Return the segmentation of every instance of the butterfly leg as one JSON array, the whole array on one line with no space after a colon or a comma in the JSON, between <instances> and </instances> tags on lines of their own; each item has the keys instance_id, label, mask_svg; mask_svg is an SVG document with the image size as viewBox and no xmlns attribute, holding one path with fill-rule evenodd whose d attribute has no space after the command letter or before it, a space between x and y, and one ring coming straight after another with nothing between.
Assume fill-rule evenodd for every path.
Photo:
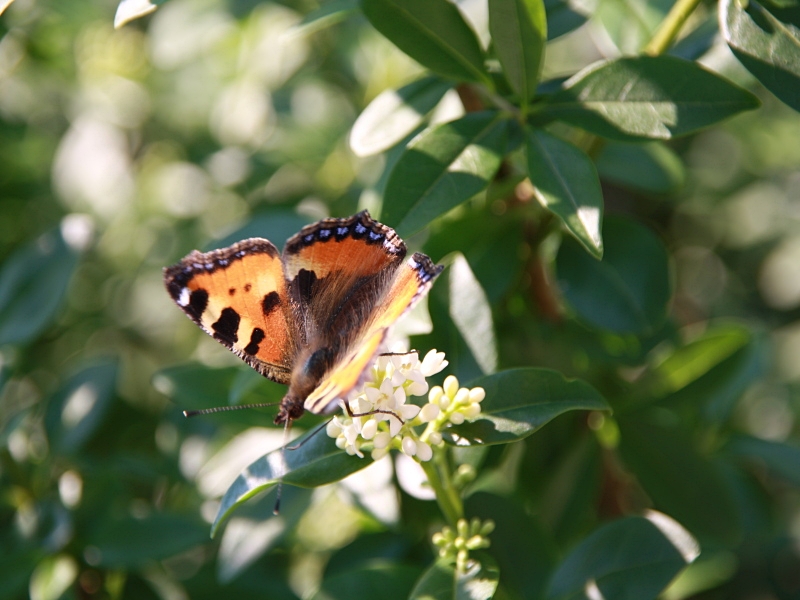
<instances>
[{"instance_id":1,"label":"butterfly leg","mask_svg":"<svg viewBox=\"0 0 800 600\"><path fill-rule=\"evenodd\" d=\"M390 415L394 417L403 425L406 423L404 421L400 416L394 412L389 410L379 409L375 409L367 412L361 413L353 413L348 403L344 401L344 407L349 417L354 418L356 417L367 416L375 414L386 414Z\"/></svg>"},{"instance_id":2,"label":"butterfly leg","mask_svg":"<svg viewBox=\"0 0 800 600\"><path fill-rule=\"evenodd\" d=\"M404 352L390 352L380 353L379 356L404 356L412 354L418 352L414 349Z\"/></svg>"}]
</instances>

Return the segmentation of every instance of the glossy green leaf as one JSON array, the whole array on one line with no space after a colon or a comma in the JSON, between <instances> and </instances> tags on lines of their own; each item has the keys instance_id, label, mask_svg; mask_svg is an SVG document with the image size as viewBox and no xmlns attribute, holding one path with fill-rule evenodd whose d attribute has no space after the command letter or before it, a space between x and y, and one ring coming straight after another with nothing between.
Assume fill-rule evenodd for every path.
<instances>
[{"instance_id":1,"label":"glossy green leaf","mask_svg":"<svg viewBox=\"0 0 800 600\"><path fill-rule=\"evenodd\" d=\"M329 0L307 14L303 18L290 32L294 35L309 35L345 20L348 17L359 11L359 0Z\"/></svg>"},{"instance_id":2,"label":"glossy green leaf","mask_svg":"<svg viewBox=\"0 0 800 600\"><path fill-rule=\"evenodd\" d=\"M449 311L455 325L484 373L493 373L497 367L497 344L494 330L491 307L484 291L473 273L469 264L462 255L457 255L448 269L449 297L450 302Z\"/></svg>"},{"instance_id":3,"label":"glossy green leaf","mask_svg":"<svg viewBox=\"0 0 800 600\"><path fill-rule=\"evenodd\" d=\"M499 582L499 571L487 553L471 553L469 557L476 558L469 563L465 572L458 572L451 560L439 559L425 571L408 597L412 600L488 600L493 597Z\"/></svg>"},{"instance_id":4,"label":"glossy green leaf","mask_svg":"<svg viewBox=\"0 0 800 600\"><path fill-rule=\"evenodd\" d=\"M119 28L132 21L147 15L153 12L162 4L167 0L121 0L118 6L114 19L114 27Z\"/></svg>"},{"instance_id":5,"label":"glossy green leaf","mask_svg":"<svg viewBox=\"0 0 800 600\"><path fill-rule=\"evenodd\" d=\"M655 57L644 56L623 58L596 63L581 71L565 83L563 90L554 95L543 109L540 115L553 119L561 120L606 138L625 141L634 138L668 139L688 134L720 122L740 112L757 108L760 104L756 97L696 63L663 55Z\"/></svg>"},{"instance_id":6,"label":"glossy green leaf","mask_svg":"<svg viewBox=\"0 0 800 600\"><path fill-rule=\"evenodd\" d=\"M579 148L542 130L529 130L527 137L527 154L529 174L537 198L542 205L561 219L570 233L582 244L591 255L599 260L603 254L603 242L601 232L603 213L603 197L597 172L591 159Z\"/></svg>"},{"instance_id":7,"label":"glossy green leaf","mask_svg":"<svg viewBox=\"0 0 800 600\"><path fill-rule=\"evenodd\" d=\"M621 433L619 449L626 466L634 473L656 508L674 517L695 535L708 537L720 541L730 542L734 539L740 526L732 494L717 466L707 458L698 453L688 431L681 427L676 416L663 410L621 414L617 419Z\"/></svg>"},{"instance_id":8,"label":"glossy green leaf","mask_svg":"<svg viewBox=\"0 0 800 600\"><path fill-rule=\"evenodd\" d=\"M362 0L362 8L366 17L375 28L404 52L424 66L446 77L482 82L492 85L484 66L484 56L477 38L455 5L447 0Z\"/></svg>"},{"instance_id":9,"label":"glossy green leaf","mask_svg":"<svg viewBox=\"0 0 800 600\"><path fill-rule=\"evenodd\" d=\"M368 455L363 458L349 455L335 446L335 440L327 436L325 432L312 430L291 443L297 448L290 450L281 448L267 454L249 465L231 485L223 497L212 528L212 537L217 532L221 524L233 511L239 505L256 494L271 488L282 479L284 483L306 488L315 487L341 480L345 477L370 465L373 461Z\"/></svg>"},{"instance_id":10,"label":"glossy green leaf","mask_svg":"<svg viewBox=\"0 0 800 600\"><path fill-rule=\"evenodd\" d=\"M743 435L736 435L724 448L725 454L743 459L751 464L758 471L765 469L769 473L786 481L793 486L800 487L800 449L797 445L781 442L772 441Z\"/></svg>"},{"instance_id":11,"label":"glossy green leaf","mask_svg":"<svg viewBox=\"0 0 800 600\"><path fill-rule=\"evenodd\" d=\"M513 591L518 598L541 598L551 572L556 562L556 546L544 530L537 513L534 517L518 498L509 498L491 493L479 492L470 495L465 501L465 515L469 518L477 517L483 521L490 519L495 522L495 529L489 536L492 545L486 550L496 562L506 590Z\"/></svg>"},{"instance_id":12,"label":"glossy green leaf","mask_svg":"<svg viewBox=\"0 0 800 600\"><path fill-rule=\"evenodd\" d=\"M756 0L719 0L720 25L722 33L730 48L742 64L768 89L777 97L795 110L800 112L800 29L794 24L782 21Z\"/></svg>"},{"instance_id":13,"label":"glossy green leaf","mask_svg":"<svg viewBox=\"0 0 800 600\"><path fill-rule=\"evenodd\" d=\"M572 410L611 410L606 401L596 390L586 383L578 379L569 380L556 371L538 368L522 368L503 371L479 379L470 383L469 387L482 386L487 394L481 405L481 413L475 418L459 425L446 429L446 439L457 445L493 444L513 442L528 436L559 415Z\"/></svg>"},{"instance_id":14,"label":"glossy green leaf","mask_svg":"<svg viewBox=\"0 0 800 600\"><path fill-rule=\"evenodd\" d=\"M426 117L440 101L446 93L453 85L436 77L427 77L415 81L396 90L387 90L378 95L357 118L350 135L350 147L357 156L367 156L382 152L396 145L422 125Z\"/></svg>"},{"instance_id":15,"label":"glossy green leaf","mask_svg":"<svg viewBox=\"0 0 800 600\"><path fill-rule=\"evenodd\" d=\"M338 573L324 579L321 588L318 593L312 596L312 600L348 600L358 598L379 598L387 600L406 600L419 573L419 569L409 566L377 563Z\"/></svg>"},{"instance_id":16,"label":"glossy green leaf","mask_svg":"<svg viewBox=\"0 0 800 600\"><path fill-rule=\"evenodd\" d=\"M78 253L66 242L57 228L41 236L33 242L19 249L5 260L0 271L0 346L7 344L24 344L32 341L45 330L60 310L69 283L78 261Z\"/></svg>"},{"instance_id":17,"label":"glossy green leaf","mask_svg":"<svg viewBox=\"0 0 800 600\"><path fill-rule=\"evenodd\" d=\"M578 28L587 21L591 12L587 12L586 3L573 0L544 0L544 6L546 11L548 40L555 39Z\"/></svg>"},{"instance_id":18,"label":"glossy green leaf","mask_svg":"<svg viewBox=\"0 0 800 600\"><path fill-rule=\"evenodd\" d=\"M432 220L476 195L487 187L499 168L506 147L507 123L502 113L489 111L469 114L462 118L425 131L411 142L391 172L386 188L381 220L394 227L401 236L405 237L429 225Z\"/></svg>"},{"instance_id":19,"label":"glossy green leaf","mask_svg":"<svg viewBox=\"0 0 800 600\"><path fill-rule=\"evenodd\" d=\"M676 523L664 515L654 513L650 518L640 517L629 517L609 523L597 530L579 544L560 565L552 578L547 595L547 600L587 600L595 598L603 598L619 600L646 600L655 599L678 573L697 556L696 544Z\"/></svg>"},{"instance_id":20,"label":"glossy green leaf","mask_svg":"<svg viewBox=\"0 0 800 600\"><path fill-rule=\"evenodd\" d=\"M45 417L45 424L50 442L56 451L63 453L71 453L77 451L89 438L101 423L115 397L115 392L118 369L116 361L107 361L98 363L82 370L71 378L48 402Z\"/></svg>"},{"instance_id":21,"label":"glossy green leaf","mask_svg":"<svg viewBox=\"0 0 800 600\"><path fill-rule=\"evenodd\" d=\"M127 517L114 521L98 523L94 535L89 536L90 553L94 564L112 568L131 568L140 567L153 561L167 558L208 541L208 529L206 524L198 518L164 512L152 514L141 519Z\"/></svg>"},{"instance_id":22,"label":"glossy green leaf","mask_svg":"<svg viewBox=\"0 0 800 600\"><path fill-rule=\"evenodd\" d=\"M634 221L618 217L607 219L603 229L604 257L600 262L590 257L577 242L565 239L558 253L556 265L559 286L565 299L581 320L597 328L622 333L644 334L653 331L664 322L671 293L667 252L659 238L647 228Z\"/></svg>"},{"instance_id":23,"label":"glossy green leaf","mask_svg":"<svg viewBox=\"0 0 800 600\"><path fill-rule=\"evenodd\" d=\"M686 179L685 167L680 157L661 142L631 144L611 142L604 146L595 164L601 179L630 189L647 193L668 194L678 191L683 186Z\"/></svg>"},{"instance_id":24,"label":"glossy green leaf","mask_svg":"<svg viewBox=\"0 0 800 600\"><path fill-rule=\"evenodd\" d=\"M539 79L544 56L544 46L547 39L547 25L544 7L542 0L489 0L489 23L493 46L507 80L525 107L535 93Z\"/></svg>"},{"instance_id":25,"label":"glossy green leaf","mask_svg":"<svg viewBox=\"0 0 800 600\"><path fill-rule=\"evenodd\" d=\"M37 566L31 577L29 588L29 600L59 600L72 585L79 573L79 566L73 557L65 554L44 558Z\"/></svg>"}]
</instances>

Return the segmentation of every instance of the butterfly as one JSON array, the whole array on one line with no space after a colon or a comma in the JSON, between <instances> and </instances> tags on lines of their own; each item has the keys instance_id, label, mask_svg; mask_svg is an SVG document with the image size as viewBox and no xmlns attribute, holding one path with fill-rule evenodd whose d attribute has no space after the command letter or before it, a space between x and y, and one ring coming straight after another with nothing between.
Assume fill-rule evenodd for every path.
<instances>
[{"instance_id":1,"label":"butterfly","mask_svg":"<svg viewBox=\"0 0 800 600\"><path fill-rule=\"evenodd\" d=\"M307 411L324 414L337 406L362 380L381 349L390 327L426 293L443 268L421 252L406 259L406 245L393 229L372 219L366 210L348 218L323 220L305 227L287 241L282 254L267 239L251 238L222 249L204 253L195 250L176 264L164 269L164 282L169 295L195 323L268 379L289 386L274 420L276 424L288 425Z\"/></svg>"}]
</instances>

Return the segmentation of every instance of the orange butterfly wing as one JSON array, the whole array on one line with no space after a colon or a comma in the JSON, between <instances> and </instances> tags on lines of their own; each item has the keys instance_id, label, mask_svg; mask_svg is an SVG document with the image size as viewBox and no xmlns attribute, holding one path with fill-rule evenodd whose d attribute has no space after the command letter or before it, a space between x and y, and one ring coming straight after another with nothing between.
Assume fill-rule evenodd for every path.
<instances>
[{"instance_id":1,"label":"orange butterfly wing","mask_svg":"<svg viewBox=\"0 0 800 600\"><path fill-rule=\"evenodd\" d=\"M272 243L265 239L253 238L235 244L231 247L206 253L194 251L177 264L164 270L165 285L173 300L197 323L208 333L269 379L286 385L290 380L293 360L296 353L296 340L280 255Z\"/></svg>"}]
</instances>

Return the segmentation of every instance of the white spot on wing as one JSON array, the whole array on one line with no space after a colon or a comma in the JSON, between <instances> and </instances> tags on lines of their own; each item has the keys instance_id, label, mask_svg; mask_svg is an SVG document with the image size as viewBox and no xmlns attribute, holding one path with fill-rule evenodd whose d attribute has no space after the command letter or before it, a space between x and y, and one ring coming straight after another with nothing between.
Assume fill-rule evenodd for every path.
<instances>
[{"instance_id":1,"label":"white spot on wing","mask_svg":"<svg viewBox=\"0 0 800 600\"><path fill-rule=\"evenodd\" d=\"M181 292L177 300L177 304L182 307L184 307L188 305L190 301L190 292L188 288L184 287Z\"/></svg>"}]
</instances>

